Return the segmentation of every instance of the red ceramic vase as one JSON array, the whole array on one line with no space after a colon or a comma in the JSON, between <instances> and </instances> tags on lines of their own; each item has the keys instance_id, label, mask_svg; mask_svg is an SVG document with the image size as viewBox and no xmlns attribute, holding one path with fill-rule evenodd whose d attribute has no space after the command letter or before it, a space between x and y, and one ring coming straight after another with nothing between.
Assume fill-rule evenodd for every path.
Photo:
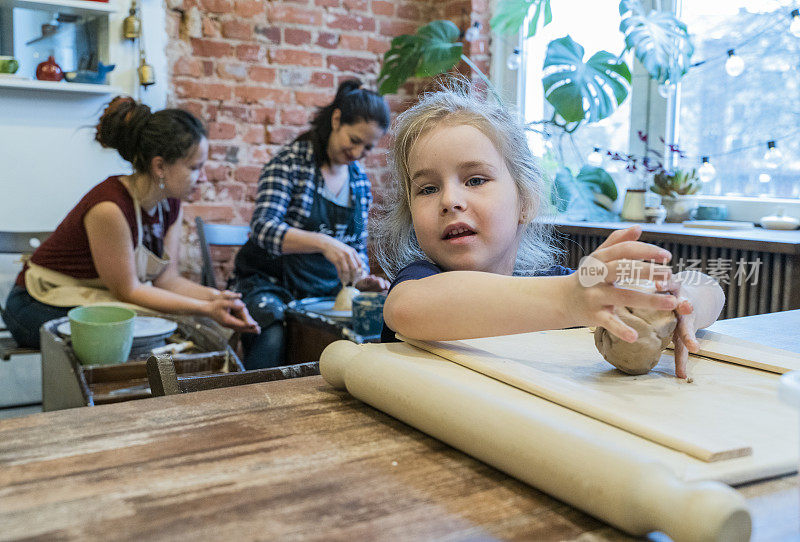
<instances>
[{"instance_id":1,"label":"red ceramic vase","mask_svg":"<svg viewBox=\"0 0 800 542\"><path fill-rule=\"evenodd\" d=\"M41 63L37 66L36 73L36 77L38 80L53 81L59 81L63 79L63 73L61 68L55 61L53 56L49 56L47 61Z\"/></svg>"}]
</instances>

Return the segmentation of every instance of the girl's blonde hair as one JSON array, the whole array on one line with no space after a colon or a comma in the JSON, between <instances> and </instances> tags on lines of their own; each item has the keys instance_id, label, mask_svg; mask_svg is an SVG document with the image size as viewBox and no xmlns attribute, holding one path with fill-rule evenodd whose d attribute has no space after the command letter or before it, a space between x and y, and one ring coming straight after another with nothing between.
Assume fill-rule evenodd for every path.
<instances>
[{"instance_id":1,"label":"girl's blonde hair","mask_svg":"<svg viewBox=\"0 0 800 542\"><path fill-rule=\"evenodd\" d=\"M468 125L477 129L493 142L502 157L516 185L521 209L528 222L521 237L514 269L514 275L533 275L547 270L554 265L556 256L560 251L553 246L552 226L541 221L543 209L542 200L545 193L545 178L537 161L530 151L524 130L512 114L501 104L482 98L465 81L451 80L442 84L441 90L423 95L418 103L398 116L393 127L394 140L390 153L392 180L382 203L377 207L378 216L370 222L370 233L374 240L376 258L389 278L393 280L399 270L417 260L431 260L421 249L415 235L410 209L411 183L408 161L410 150L421 137L435 127L446 125Z\"/></svg>"}]
</instances>

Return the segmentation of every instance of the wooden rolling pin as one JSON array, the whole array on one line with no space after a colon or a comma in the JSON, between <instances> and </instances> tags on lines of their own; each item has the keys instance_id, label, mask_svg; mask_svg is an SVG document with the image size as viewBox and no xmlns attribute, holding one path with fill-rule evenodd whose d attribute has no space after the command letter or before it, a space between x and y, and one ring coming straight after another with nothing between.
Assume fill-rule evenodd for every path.
<instances>
[{"instance_id":1,"label":"wooden rolling pin","mask_svg":"<svg viewBox=\"0 0 800 542\"><path fill-rule=\"evenodd\" d=\"M320 368L323 377L335 388L345 389L356 398L432 436L632 535L641 536L654 531L664 532L676 541L747 541L750 537L751 519L743 497L730 487L718 482L684 483L663 465L631 452L608 438L586 435L586 418L572 415L553 416L553 408L541 409L531 408L531 395L400 343L389 345L357 345L348 341L337 341L326 348L321 357Z\"/></svg>"}]
</instances>

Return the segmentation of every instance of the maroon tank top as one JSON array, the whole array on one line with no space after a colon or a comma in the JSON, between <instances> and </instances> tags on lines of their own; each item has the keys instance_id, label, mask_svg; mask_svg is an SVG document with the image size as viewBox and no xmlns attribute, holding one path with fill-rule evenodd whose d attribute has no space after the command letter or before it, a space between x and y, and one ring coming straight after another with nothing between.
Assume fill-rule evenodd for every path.
<instances>
[{"instance_id":1,"label":"maroon tank top","mask_svg":"<svg viewBox=\"0 0 800 542\"><path fill-rule=\"evenodd\" d=\"M110 201L116 204L124 214L130 229L132 242L135 248L138 238L138 231L132 197L120 180L118 176L112 176L91 189L67 215L52 234L35 250L30 259L34 264L80 279L89 279L98 278L98 273L94 265L84 223L84 217L89 210L101 202ZM167 205L162 205L163 224L159 219L158 211L152 217L146 212L142 211L143 244L156 255L163 256L163 241L167 230L177 220L180 208L180 199L167 198ZM24 274L27 269L27 264L17 277L16 284L24 288Z\"/></svg>"}]
</instances>

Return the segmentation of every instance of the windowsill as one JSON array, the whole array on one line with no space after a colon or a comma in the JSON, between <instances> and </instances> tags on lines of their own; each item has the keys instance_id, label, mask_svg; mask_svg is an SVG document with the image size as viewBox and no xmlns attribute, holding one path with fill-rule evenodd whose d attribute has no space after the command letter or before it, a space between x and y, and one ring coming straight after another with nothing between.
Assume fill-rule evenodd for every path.
<instances>
[{"instance_id":1,"label":"windowsill","mask_svg":"<svg viewBox=\"0 0 800 542\"><path fill-rule=\"evenodd\" d=\"M752 222L758 224L762 217L774 215L782 208L787 216L800 218L800 199L787 198L754 197L698 195L700 204L725 204L728 208L728 220Z\"/></svg>"},{"instance_id":2,"label":"windowsill","mask_svg":"<svg viewBox=\"0 0 800 542\"><path fill-rule=\"evenodd\" d=\"M607 237L614 230L624 229L638 224L642 230L641 240L648 242L672 242L693 245L728 248L800 255L800 230L783 231L758 228L726 230L687 227L680 223L665 223L661 224L630 222L601 222L573 221L559 216L548 222L554 225L562 233Z\"/></svg>"}]
</instances>

